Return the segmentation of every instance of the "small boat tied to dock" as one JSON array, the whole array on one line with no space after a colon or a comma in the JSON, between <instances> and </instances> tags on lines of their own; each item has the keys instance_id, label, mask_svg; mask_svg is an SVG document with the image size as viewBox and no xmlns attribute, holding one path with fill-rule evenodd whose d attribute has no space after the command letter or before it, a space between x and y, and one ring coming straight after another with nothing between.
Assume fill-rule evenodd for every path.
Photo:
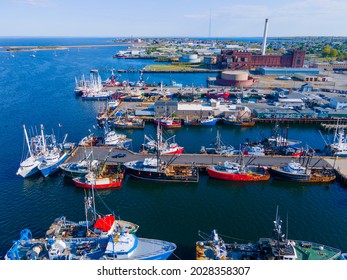
<instances>
[{"instance_id":1,"label":"small boat tied to dock","mask_svg":"<svg viewBox=\"0 0 347 280\"><path fill-rule=\"evenodd\" d=\"M326 183L331 182L336 179L335 172L333 168L321 167L315 167L320 160L320 158L313 166L309 166L310 161L312 157L307 157L306 163L304 164L297 161L292 161L286 164L268 167L269 174L276 179L289 181L294 182L320 183Z\"/></svg>"}]
</instances>

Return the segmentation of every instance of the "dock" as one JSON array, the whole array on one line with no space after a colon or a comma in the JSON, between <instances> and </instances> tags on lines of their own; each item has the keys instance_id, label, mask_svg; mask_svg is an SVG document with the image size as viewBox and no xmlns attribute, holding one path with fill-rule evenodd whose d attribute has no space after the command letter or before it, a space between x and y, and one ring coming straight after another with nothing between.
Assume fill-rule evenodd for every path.
<instances>
[{"instance_id":1,"label":"dock","mask_svg":"<svg viewBox=\"0 0 347 280\"><path fill-rule=\"evenodd\" d=\"M337 179L342 185L347 186L347 158L326 158L325 161L334 168L337 178Z\"/></svg>"},{"instance_id":2,"label":"dock","mask_svg":"<svg viewBox=\"0 0 347 280\"><path fill-rule=\"evenodd\" d=\"M347 124L336 124L337 121L335 119L333 123L325 123L327 122L321 123L322 128L329 131L332 130L336 130L337 128L341 129L345 129L347 128Z\"/></svg>"},{"instance_id":3,"label":"dock","mask_svg":"<svg viewBox=\"0 0 347 280\"><path fill-rule=\"evenodd\" d=\"M194 165L198 167L201 171L205 171L206 167L213 164L222 163L227 160L234 161L240 156L238 155L229 155L229 156L214 154L183 154L179 155L164 155L160 157L167 162L175 158L174 164L186 165L189 166ZM106 164L123 164L130 161L142 160L149 157L156 157L152 154L137 153L126 149L113 148L109 146L93 146L93 153L94 159L102 161L109 155ZM335 159L334 157L320 156L313 156L309 164L318 167L334 168L337 174L338 179L345 185L347 185L347 159ZM244 155L244 161L246 165L252 159L251 165L258 165L268 167L275 165L286 164L293 160L297 160L299 159L291 156L280 156L276 155L268 156L258 156L254 157ZM84 147L77 147L68 159L67 162L76 162L84 158L86 153L90 152L91 148L87 146L86 151ZM119 153L123 153L127 156L119 158L114 158L113 156Z\"/></svg>"}]
</instances>

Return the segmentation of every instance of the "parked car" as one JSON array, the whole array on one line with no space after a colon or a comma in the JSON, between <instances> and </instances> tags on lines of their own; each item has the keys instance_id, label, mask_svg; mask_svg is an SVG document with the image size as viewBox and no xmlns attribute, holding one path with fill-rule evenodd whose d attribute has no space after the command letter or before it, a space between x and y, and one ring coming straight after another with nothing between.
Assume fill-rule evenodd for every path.
<instances>
[{"instance_id":1,"label":"parked car","mask_svg":"<svg viewBox=\"0 0 347 280\"><path fill-rule=\"evenodd\" d=\"M113 154L112 158L121 158L126 157L126 154L124 153L119 153L114 155Z\"/></svg>"}]
</instances>

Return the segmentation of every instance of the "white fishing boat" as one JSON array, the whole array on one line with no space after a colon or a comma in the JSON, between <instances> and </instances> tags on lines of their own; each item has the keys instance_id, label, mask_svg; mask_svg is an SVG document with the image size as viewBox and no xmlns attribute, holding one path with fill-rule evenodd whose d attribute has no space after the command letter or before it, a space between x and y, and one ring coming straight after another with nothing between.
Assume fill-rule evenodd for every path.
<instances>
[{"instance_id":1,"label":"white fishing boat","mask_svg":"<svg viewBox=\"0 0 347 280\"><path fill-rule=\"evenodd\" d=\"M172 136L164 140L163 137L163 132L161 128L159 122L157 125L157 140L154 139L149 136L145 135L144 138L145 138L145 142L142 146L142 152L147 153L151 153L155 154L158 148L161 155L176 154L182 154L185 148L180 146L176 143L175 139L175 135Z\"/></svg>"},{"instance_id":2,"label":"white fishing boat","mask_svg":"<svg viewBox=\"0 0 347 280\"><path fill-rule=\"evenodd\" d=\"M130 148L132 143L132 139L129 138L124 134L117 133L116 131L112 130L110 130L108 123L108 119L106 118L104 129L105 130L104 135L104 144L110 146L114 146L120 148Z\"/></svg>"},{"instance_id":3,"label":"white fishing boat","mask_svg":"<svg viewBox=\"0 0 347 280\"><path fill-rule=\"evenodd\" d=\"M328 153L334 156L343 157L347 157L347 140L344 129L342 128L337 127L334 134L333 143L329 145L328 146Z\"/></svg>"},{"instance_id":4,"label":"white fishing boat","mask_svg":"<svg viewBox=\"0 0 347 280\"><path fill-rule=\"evenodd\" d=\"M25 139L27 146L28 150L28 154L26 158L20 163L20 166L16 174L21 176L24 178L26 178L37 173L39 171L38 167L41 163L43 160L43 156L39 149L36 153L33 149L32 144L29 139L26 129L25 125L23 125Z\"/></svg>"},{"instance_id":5,"label":"white fishing boat","mask_svg":"<svg viewBox=\"0 0 347 280\"><path fill-rule=\"evenodd\" d=\"M63 152L63 148L58 145L57 145L54 134L49 136L51 142L49 146L51 147L48 147L46 142L46 138L44 134L44 128L42 124L41 127L41 137L43 145L43 151L42 149L43 157L42 161L39 165L38 168L44 177L46 177L54 173L58 170L60 164L64 163L66 159L67 159L69 155L67 152ZM63 141L63 146L65 141L67 137L67 134L66 134Z\"/></svg>"}]
</instances>

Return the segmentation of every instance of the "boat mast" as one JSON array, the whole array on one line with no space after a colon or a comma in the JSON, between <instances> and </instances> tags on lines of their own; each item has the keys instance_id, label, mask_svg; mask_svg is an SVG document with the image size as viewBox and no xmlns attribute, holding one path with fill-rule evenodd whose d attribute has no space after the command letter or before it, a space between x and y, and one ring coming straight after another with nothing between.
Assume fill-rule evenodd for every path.
<instances>
[{"instance_id":1,"label":"boat mast","mask_svg":"<svg viewBox=\"0 0 347 280\"><path fill-rule=\"evenodd\" d=\"M46 144L44 132L44 127L41 123L41 135L43 147L43 153L47 152L46 151Z\"/></svg>"},{"instance_id":2,"label":"boat mast","mask_svg":"<svg viewBox=\"0 0 347 280\"><path fill-rule=\"evenodd\" d=\"M33 153L29 142L28 136L25 125L23 125L24 132L28 148L30 156L33 157Z\"/></svg>"},{"instance_id":3,"label":"boat mast","mask_svg":"<svg viewBox=\"0 0 347 280\"><path fill-rule=\"evenodd\" d=\"M158 132L160 128L160 121L158 121L158 125L157 130L158 128L157 135L157 142L156 140L157 144L156 142L157 147L156 147L157 163L157 171L159 171L159 167L160 153L159 141L160 141L159 137L160 137Z\"/></svg>"}]
</instances>

